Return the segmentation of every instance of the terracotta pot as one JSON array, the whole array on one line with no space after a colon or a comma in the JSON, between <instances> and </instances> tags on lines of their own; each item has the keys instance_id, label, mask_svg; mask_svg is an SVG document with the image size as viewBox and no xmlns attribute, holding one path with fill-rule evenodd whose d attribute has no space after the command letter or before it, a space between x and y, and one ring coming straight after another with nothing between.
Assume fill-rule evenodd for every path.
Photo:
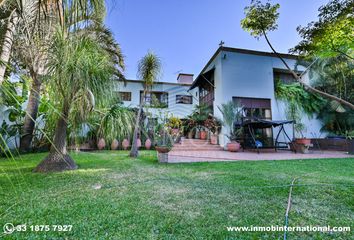
<instances>
[{"instance_id":1,"label":"terracotta pot","mask_svg":"<svg viewBox=\"0 0 354 240\"><path fill-rule=\"evenodd\" d=\"M210 137L210 143L213 145L217 145L218 140L218 136L216 134L212 134Z\"/></svg>"},{"instance_id":2,"label":"terracotta pot","mask_svg":"<svg viewBox=\"0 0 354 240\"><path fill-rule=\"evenodd\" d=\"M99 150L103 150L105 148L106 144L104 139L102 138L100 138L97 144L97 146Z\"/></svg>"},{"instance_id":3,"label":"terracotta pot","mask_svg":"<svg viewBox=\"0 0 354 240\"><path fill-rule=\"evenodd\" d=\"M301 138L297 139L295 139L296 144L310 145L311 143L311 139Z\"/></svg>"},{"instance_id":4,"label":"terracotta pot","mask_svg":"<svg viewBox=\"0 0 354 240\"><path fill-rule=\"evenodd\" d=\"M148 150L152 149L151 148L152 143L150 139L147 139L145 142L145 148Z\"/></svg>"},{"instance_id":5,"label":"terracotta pot","mask_svg":"<svg viewBox=\"0 0 354 240\"><path fill-rule=\"evenodd\" d=\"M192 139L193 137L193 131L189 131L191 132L188 132L188 139Z\"/></svg>"},{"instance_id":6,"label":"terracotta pot","mask_svg":"<svg viewBox=\"0 0 354 240\"><path fill-rule=\"evenodd\" d=\"M137 142L137 148L139 149L142 145L141 141L138 137Z\"/></svg>"},{"instance_id":7,"label":"terracotta pot","mask_svg":"<svg viewBox=\"0 0 354 240\"><path fill-rule=\"evenodd\" d=\"M167 153L172 149L170 147L164 146L156 146L155 149L160 153Z\"/></svg>"},{"instance_id":8,"label":"terracotta pot","mask_svg":"<svg viewBox=\"0 0 354 240\"><path fill-rule=\"evenodd\" d=\"M235 141L228 143L227 146L227 150L231 152L237 152L239 151L241 147L240 143L239 143Z\"/></svg>"},{"instance_id":9,"label":"terracotta pot","mask_svg":"<svg viewBox=\"0 0 354 240\"><path fill-rule=\"evenodd\" d=\"M119 145L119 144L118 140L114 139L111 144L111 150L117 150Z\"/></svg>"},{"instance_id":10,"label":"terracotta pot","mask_svg":"<svg viewBox=\"0 0 354 240\"><path fill-rule=\"evenodd\" d=\"M122 146L124 150L127 150L129 146L130 145L128 140L126 139L124 139L122 143Z\"/></svg>"},{"instance_id":11,"label":"terracotta pot","mask_svg":"<svg viewBox=\"0 0 354 240\"><path fill-rule=\"evenodd\" d=\"M200 139L202 140L206 140L207 138L207 131L200 131Z\"/></svg>"},{"instance_id":12,"label":"terracotta pot","mask_svg":"<svg viewBox=\"0 0 354 240\"><path fill-rule=\"evenodd\" d=\"M200 132L198 131L196 131L195 135L195 139L200 139Z\"/></svg>"}]
</instances>

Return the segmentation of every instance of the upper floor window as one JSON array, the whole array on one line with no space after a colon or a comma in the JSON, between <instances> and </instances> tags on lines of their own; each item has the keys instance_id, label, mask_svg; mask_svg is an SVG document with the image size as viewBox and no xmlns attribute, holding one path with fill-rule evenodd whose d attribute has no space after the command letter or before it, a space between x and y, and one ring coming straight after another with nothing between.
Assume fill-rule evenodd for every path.
<instances>
[{"instance_id":1,"label":"upper floor window","mask_svg":"<svg viewBox=\"0 0 354 240\"><path fill-rule=\"evenodd\" d=\"M131 101L131 92L118 92L119 97L121 101Z\"/></svg>"},{"instance_id":2,"label":"upper floor window","mask_svg":"<svg viewBox=\"0 0 354 240\"><path fill-rule=\"evenodd\" d=\"M167 108L168 106L168 93L166 92L150 92L146 93L144 99L143 98L143 91L141 91L140 94L140 102L142 102L143 101L145 105L152 107L159 108Z\"/></svg>"},{"instance_id":3,"label":"upper floor window","mask_svg":"<svg viewBox=\"0 0 354 240\"><path fill-rule=\"evenodd\" d=\"M176 104L192 104L193 102L192 96L190 95L176 95Z\"/></svg>"},{"instance_id":4,"label":"upper floor window","mask_svg":"<svg viewBox=\"0 0 354 240\"><path fill-rule=\"evenodd\" d=\"M274 82L275 81L280 81L282 83L286 84L290 84L296 82L296 80L292 74L287 70L277 69L273 69Z\"/></svg>"}]
</instances>

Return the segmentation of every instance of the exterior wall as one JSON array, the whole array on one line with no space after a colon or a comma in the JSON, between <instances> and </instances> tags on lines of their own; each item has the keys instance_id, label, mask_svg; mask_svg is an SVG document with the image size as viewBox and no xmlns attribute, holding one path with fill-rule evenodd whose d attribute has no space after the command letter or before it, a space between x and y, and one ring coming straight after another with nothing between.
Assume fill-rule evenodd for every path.
<instances>
[{"instance_id":1,"label":"exterior wall","mask_svg":"<svg viewBox=\"0 0 354 240\"><path fill-rule=\"evenodd\" d=\"M158 117L159 114L163 114L168 113L179 118L184 118L192 113L195 105L199 103L197 98L195 94L197 90L188 91L190 86L190 85L184 84L164 83L158 82L153 87L152 91L168 92L168 108L149 108L144 110L152 114L152 117ZM116 88L117 93L118 91L126 92L131 92L131 101L123 101L124 105L128 107L138 107L140 103L140 91L143 91L143 84L139 81L135 81L129 80L125 87L123 83L119 83ZM176 104L176 95L193 95L193 104Z\"/></svg>"},{"instance_id":2,"label":"exterior wall","mask_svg":"<svg viewBox=\"0 0 354 240\"><path fill-rule=\"evenodd\" d=\"M215 60L215 75L216 83L214 107L214 114L217 118L222 116L217 107L218 106L229 101L234 97L266 98L271 100L272 116L272 120L285 120L285 105L275 99L274 86L273 68L286 69L282 62L278 58L274 57L225 51L221 51ZM310 138L316 136L321 136L320 132L321 122L314 118L310 119L306 116L303 117L303 122L307 127L307 133L304 132L305 137ZM224 146L229 140L224 136L229 130L223 127L219 140L221 146ZM296 60L292 59L286 59L289 66L294 68ZM286 130L292 139L292 126L287 126ZM276 128L273 132L274 139L278 132L277 132ZM303 80L308 81L308 75L305 75ZM298 71L304 70L299 67Z\"/></svg>"}]
</instances>

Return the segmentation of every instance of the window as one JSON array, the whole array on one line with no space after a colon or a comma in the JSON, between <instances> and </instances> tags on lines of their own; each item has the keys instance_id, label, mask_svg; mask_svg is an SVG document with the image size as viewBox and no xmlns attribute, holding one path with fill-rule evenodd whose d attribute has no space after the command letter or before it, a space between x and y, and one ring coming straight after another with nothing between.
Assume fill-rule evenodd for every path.
<instances>
[{"instance_id":1,"label":"window","mask_svg":"<svg viewBox=\"0 0 354 240\"><path fill-rule=\"evenodd\" d=\"M145 94L145 98L143 100L143 91L141 91L140 94L140 99L141 103L143 101L145 105L156 108L167 108L168 106L168 93L166 92L149 92Z\"/></svg>"},{"instance_id":2,"label":"window","mask_svg":"<svg viewBox=\"0 0 354 240\"><path fill-rule=\"evenodd\" d=\"M289 71L280 69L273 69L274 82L275 81L280 81L284 84L290 84L296 82L296 80L292 74Z\"/></svg>"},{"instance_id":3,"label":"window","mask_svg":"<svg viewBox=\"0 0 354 240\"><path fill-rule=\"evenodd\" d=\"M233 102L238 103L242 106L243 106L244 117L249 118L256 118L268 120L272 120L271 109L271 99L253 98L233 97ZM263 144L263 146L272 146L273 142L273 135L272 128L266 128L264 129L254 129L254 134L257 140L260 140ZM251 138L247 134L243 137L250 139Z\"/></svg>"},{"instance_id":4,"label":"window","mask_svg":"<svg viewBox=\"0 0 354 240\"><path fill-rule=\"evenodd\" d=\"M121 101L131 101L131 92L118 92L119 97Z\"/></svg>"},{"instance_id":5,"label":"window","mask_svg":"<svg viewBox=\"0 0 354 240\"><path fill-rule=\"evenodd\" d=\"M190 95L176 95L176 104L192 104L193 102L192 96Z\"/></svg>"}]
</instances>

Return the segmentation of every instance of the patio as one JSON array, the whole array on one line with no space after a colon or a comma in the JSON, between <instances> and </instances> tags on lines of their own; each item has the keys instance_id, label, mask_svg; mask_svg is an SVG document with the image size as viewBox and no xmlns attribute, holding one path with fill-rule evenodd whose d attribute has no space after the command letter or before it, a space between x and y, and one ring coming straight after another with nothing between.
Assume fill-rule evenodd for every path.
<instances>
[{"instance_id":1,"label":"patio","mask_svg":"<svg viewBox=\"0 0 354 240\"><path fill-rule=\"evenodd\" d=\"M296 153L286 150L279 150L276 152L272 149L267 149L261 150L259 154L255 151L251 150L247 150L238 152L230 152L222 150L219 146L209 144L207 141L186 139L180 144L176 144L169 153L168 160L169 163L178 163L201 162L209 162L232 161L240 161L247 160L251 161L270 160L284 160L307 159L343 158L354 158L354 156L342 151L326 151L312 150L307 154Z\"/></svg>"}]
</instances>

